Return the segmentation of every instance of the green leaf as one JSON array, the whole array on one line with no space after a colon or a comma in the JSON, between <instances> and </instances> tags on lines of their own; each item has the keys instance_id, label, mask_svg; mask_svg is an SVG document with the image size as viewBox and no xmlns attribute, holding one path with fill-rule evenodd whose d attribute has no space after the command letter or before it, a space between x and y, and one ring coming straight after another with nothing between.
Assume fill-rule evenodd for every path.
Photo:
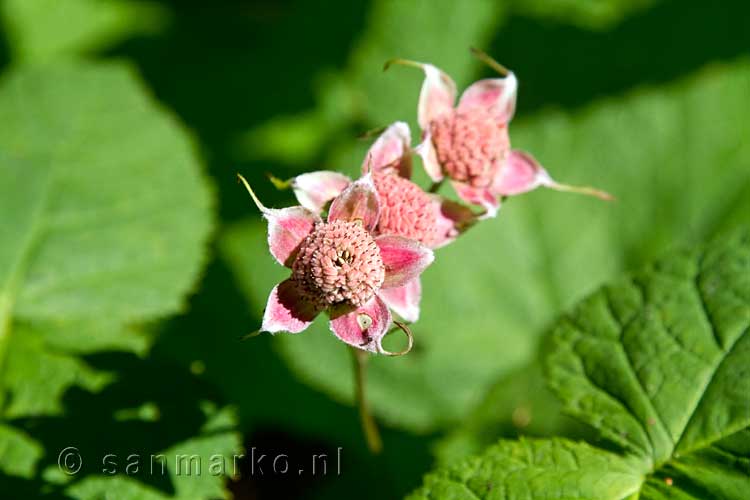
<instances>
[{"instance_id":1,"label":"green leaf","mask_svg":"<svg viewBox=\"0 0 750 500\"><path fill-rule=\"evenodd\" d=\"M146 353L151 339L139 325L179 311L203 264L211 223L212 200L191 141L172 118L154 104L126 66L110 64L68 63L11 71L0 83L0 113L4 124L0 133L0 379L2 419L22 423L29 418L65 418L70 409L68 399L76 391L99 393L114 382L121 373L92 366L86 357L101 351ZM19 467L5 473L29 476L38 457L35 446L7 431L0 435L0 449L17 450Z\"/></svg>"},{"instance_id":2,"label":"green leaf","mask_svg":"<svg viewBox=\"0 0 750 500\"><path fill-rule=\"evenodd\" d=\"M96 392L112 381L112 375L92 369L78 357L46 343L43 335L39 332L19 325L14 330L9 343L5 361L6 365L2 382L3 388L11 396L3 409L3 417L8 419L36 415L54 415L63 413L62 398L65 392L73 386Z\"/></svg>"},{"instance_id":3,"label":"green leaf","mask_svg":"<svg viewBox=\"0 0 750 500\"><path fill-rule=\"evenodd\" d=\"M374 412L395 426L424 431L455 423L477 404L499 378L526 364L535 351L539 335L554 317L588 291L625 269L638 268L675 243L696 243L718 232L749 221L747 202L750 184L750 120L745 112L749 104L750 66L743 62L708 69L683 81L657 89L642 89L624 98L604 100L572 114L549 110L510 125L514 146L533 152L558 180L591 185L613 190L618 200L610 204L573 195L542 190L507 201L498 219L484 222L436 254L436 261L423 275L422 319L412 327L415 337L415 350L403 358L375 358L369 367L368 390ZM304 380L343 401L351 401L350 365L344 348L333 338L322 320L305 333L293 336L279 335L275 340L292 368ZM224 236L223 251L250 300L250 310L260 315L272 286L287 275L284 269L273 265L267 253L262 223L234 227ZM248 212L260 223L249 201Z\"/></svg>"},{"instance_id":4,"label":"green leaf","mask_svg":"<svg viewBox=\"0 0 750 500\"><path fill-rule=\"evenodd\" d=\"M523 440L517 441L501 441L487 449L481 456L465 460L454 466L427 475L422 488L408 497L410 500L429 499L475 499L490 498L498 500L514 498L556 498L568 500L611 500L627 498L638 490L643 478L638 469L638 463L588 445L560 439L542 440Z\"/></svg>"},{"instance_id":5,"label":"green leaf","mask_svg":"<svg viewBox=\"0 0 750 500\"><path fill-rule=\"evenodd\" d=\"M715 463L735 456L716 445L723 439L750 426L750 256L750 233L741 234L701 251L687 252L659 261L641 273L605 288L585 301L554 329L549 362L549 382L563 400L566 411L598 429L604 437L642 459L651 469L672 468L692 481L711 478L697 472L702 468L717 468ZM750 488L750 477L745 477L746 486Z\"/></svg>"},{"instance_id":6,"label":"green leaf","mask_svg":"<svg viewBox=\"0 0 750 500\"><path fill-rule=\"evenodd\" d=\"M480 499L488 491L481 486L489 481L499 492L491 498L519 498L533 492L534 497L620 499L633 494L644 500L668 498L741 500L750 490L750 272L750 231L741 231L694 251L679 252L655 262L643 271L605 287L586 299L559 321L552 330L547 359L547 380L562 400L565 411L599 430L602 437L621 448L622 455L567 441L549 440L504 442L471 459L431 474L413 498L450 498L458 488L468 488Z\"/></svg>"},{"instance_id":7,"label":"green leaf","mask_svg":"<svg viewBox=\"0 0 750 500\"><path fill-rule=\"evenodd\" d=\"M19 430L11 426L0 424L0 472L14 476L19 476L27 478L33 476L36 461L42 456L42 447L26 434Z\"/></svg>"},{"instance_id":8,"label":"green leaf","mask_svg":"<svg viewBox=\"0 0 750 500\"><path fill-rule=\"evenodd\" d=\"M130 35L156 32L166 23L167 11L152 2L120 0L4 0L0 6L14 58L19 61L33 61L52 60L58 56L92 52L106 48Z\"/></svg>"},{"instance_id":9,"label":"green leaf","mask_svg":"<svg viewBox=\"0 0 750 500\"><path fill-rule=\"evenodd\" d=\"M210 198L189 140L164 113L154 108L126 68L114 65L73 64L13 72L0 85L0 107L5 125L0 133L0 211L3 215L0 257L0 288L4 317L14 321L65 320L133 321L158 317L178 310L201 265L210 224Z\"/></svg>"}]
</instances>

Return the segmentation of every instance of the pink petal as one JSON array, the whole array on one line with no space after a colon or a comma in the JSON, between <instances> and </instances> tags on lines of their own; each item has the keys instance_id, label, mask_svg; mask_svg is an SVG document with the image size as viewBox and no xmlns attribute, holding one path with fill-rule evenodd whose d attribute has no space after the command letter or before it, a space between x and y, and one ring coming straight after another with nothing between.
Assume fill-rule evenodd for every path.
<instances>
[{"instance_id":1,"label":"pink petal","mask_svg":"<svg viewBox=\"0 0 750 500\"><path fill-rule=\"evenodd\" d=\"M325 205L341 193L351 182L349 178L341 173L330 171L314 171L316 172L307 173L300 175L292 179L291 184L297 199L302 206L315 213L320 213Z\"/></svg>"},{"instance_id":2,"label":"pink petal","mask_svg":"<svg viewBox=\"0 0 750 500\"><path fill-rule=\"evenodd\" d=\"M615 198L605 191L586 186L575 186L556 182L531 154L514 149L508 156L506 163L492 186L492 192L502 196L508 196L521 194L542 186L559 191L572 192L592 196L609 202Z\"/></svg>"},{"instance_id":3,"label":"pink petal","mask_svg":"<svg viewBox=\"0 0 750 500\"><path fill-rule=\"evenodd\" d=\"M362 166L363 174L370 172L383 171L393 169L400 175L407 178L411 178L411 158L409 154L409 150L411 142L411 136L409 128L407 124L403 122L395 122L386 129L378 138L369 149Z\"/></svg>"},{"instance_id":4,"label":"pink petal","mask_svg":"<svg viewBox=\"0 0 750 500\"><path fill-rule=\"evenodd\" d=\"M425 74L425 79L422 86L419 99L418 110L418 121L422 130L428 130L431 122L440 116L451 111L453 108L457 93L455 84L449 76L433 65L427 64L422 64L421 66Z\"/></svg>"},{"instance_id":5,"label":"pink petal","mask_svg":"<svg viewBox=\"0 0 750 500\"><path fill-rule=\"evenodd\" d=\"M321 221L319 216L305 208L297 206L281 209L264 209L263 213L268 222L268 239L269 249L278 262L290 268L294 261L299 246L302 242L312 231L316 223Z\"/></svg>"},{"instance_id":6,"label":"pink petal","mask_svg":"<svg viewBox=\"0 0 750 500\"><path fill-rule=\"evenodd\" d=\"M485 209L485 213L477 218L484 219L492 218L496 216L500 206L499 196L492 191L489 187L485 188L476 188L464 183L453 181L452 184L458 196L463 200L468 203L481 206Z\"/></svg>"},{"instance_id":7,"label":"pink petal","mask_svg":"<svg viewBox=\"0 0 750 500\"><path fill-rule=\"evenodd\" d=\"M268 299L261 327L261 331L273 333L283 331L291 333L297 333L307 328L320 311L313 305L304 300L293 281L288 279L274 287Z\"/></svg>"},{"instance_id":8,"label":"pink petal","mask_svg":"<svg viewBox=\"0 0 750 500\"><path fill-rule=\"evenodd\" d=\"M237 174L239 180L245 187L253 201L269 223L268 234L268 242L270 251L280 264L291 267L300 244L313 229L315 224L321 221L318 215L300 206L281 209L270 209L264 206L254 192L247 180L242 175Z\"/></svg>"},{"instance_id":9,"label":"pink petal","mask_svg":"<svg viewBox=\"0 0 750 500\"><path fill-rule=\"evenodd\" d=\"M436 215L436 224L437 226L436 237L430 244L430 248L439 248L446 245L454 240L464 231L476 222L477 217L469 208L461 204L433 195L433 205Z\"/></svg>"},{"instance_id":10,"label":"pink petal","mask_svg":"<svg viewBox=\"0 0 750 500\"><path fill-rule=\"evenodd\" d=\"M388 331L392 318L387 306L378 296L374 297L364 305L356 309L335 309L331 311L330 328L339 339L352 346L375 353L382 352L381 340Z\"/></svg>"},{"instance_id":11,"label":"pink petal","mask_svg":"<svg viewBox=\"0 0 750 500\"><path fill-rule=\"evenodd\" d=\"M508 156L504 165L494 183L492 189L497 194L503 196L511 196L527 192L532 190L543 184L550 177L540 164L530 155L522 151L512 150Z\"/></svg>"},{"instance_id":12,"label":"pink petal","mask_svg":"<svg viewBox=\"0 0 750 500\"><path fill-rule=\"evenodd\" d=\"M351 184L338 196L333 201L330 208L328 218L329 222L336 220L353 221L360 220L368 231L372 231L376 227L379 216L379 199L371 175L367 174Z\"/></svg>"},{"instance_id":13,"label":"pink petal","mask_svg":"<svg viewBox=\"0 0 750 500\"><path fill-rule=\"evenodd\" d=\"M398 287L419 276L423 270L433 262L434 256L433 251L418 242L400 236L392 235L384 235L376 238L375 240L380 250L381 257L385 266L385 278L381 288Z\"/></svg>"},{"instance_id":14,"label":"pink petal","mask_svg":"<svg viewBox=\"0 0 750 500\"><path fill-rule=\"evenodd\" d=\"M438 160L436 151L431 138L431 134L429 132L425 132L423 141L415 148L415 152L421 157L424 169L433 182L440 182L443 178L442 169Z\"/></svg>"},{"instance_id":15,"label":"pink petal","mask_svg":"<svg viewBox=\"0 0 750 500\"><path fill-rule=\"evenodd\" d=\"M515 110L517 90L517 80L514 74L510 73L507 77L503 78L487 79L479 80L467 88L462 95L457 110L464 111L477 108L487 109L491 112L496 115L499 123L504 124L508 123L512 119Z\"/></svg>"},{"instance_id":16,"label":"pink petal","mask_svg":"<svg viewBox=\"0 0 750 500\"><path fill-rule=\"evenodd\" d=\"M421 282L419 278L416 278L399 287L385 289L381 289L378 294L388 307L396 313L407 322L415 322L418 320L420 311L419 304L421 296Z\"/></svg>"},{"instance_id":17,"label":"pink petal","mask_svg":"<svg viewBox=\"0 0 750 500\"><path fill-rule=\"evenodd\" d=\"M512 150L504 167L492 187L492 191L502 196L510 196L527 192L541 186L556 190L588 195L607 201L614 201L614 196L602 190L586 186L573 186L555 181L532 155L523 151Z\"/></svg>"}]
</instances>

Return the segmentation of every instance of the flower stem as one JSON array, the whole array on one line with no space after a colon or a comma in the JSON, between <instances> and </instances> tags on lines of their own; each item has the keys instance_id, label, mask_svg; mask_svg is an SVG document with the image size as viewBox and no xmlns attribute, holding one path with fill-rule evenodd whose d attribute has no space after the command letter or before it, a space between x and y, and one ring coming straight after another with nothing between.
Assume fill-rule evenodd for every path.
<instances>
[{"instance_id":1,"label":"flower stem","mask_svg":"<svg viewBox=\"0 0 750 500\"><path fill-rule=\"evenodd\" d=\"M355 377L355 395L360 416L361 425L369 450L374 454L379 454L382 450L382 442L377 425L369 410L369 405L366 398L366 367L368 355L365 351L352 347L353 365Z\"/></svg>"}]
</instances>

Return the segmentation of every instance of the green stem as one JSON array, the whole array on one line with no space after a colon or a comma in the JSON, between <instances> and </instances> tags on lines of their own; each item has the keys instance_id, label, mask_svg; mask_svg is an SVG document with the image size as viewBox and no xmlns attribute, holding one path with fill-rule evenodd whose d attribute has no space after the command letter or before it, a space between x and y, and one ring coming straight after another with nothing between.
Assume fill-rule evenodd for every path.
<instances>
[{"instance_id":1,"label":"green stem","mask_svg":"<svg viewBox=\"0 0 750 500\"><path fill-rule=\"evenodd\" d=\"M355 377L355 395L359 412L362 429L365 436L368 448L374 454L379 454L382 450L382 442L377 425L370 412L368 403L366 397L366 366L368 358L367 352L352 347L353 365Z\"/></svg>"}]
</instances>

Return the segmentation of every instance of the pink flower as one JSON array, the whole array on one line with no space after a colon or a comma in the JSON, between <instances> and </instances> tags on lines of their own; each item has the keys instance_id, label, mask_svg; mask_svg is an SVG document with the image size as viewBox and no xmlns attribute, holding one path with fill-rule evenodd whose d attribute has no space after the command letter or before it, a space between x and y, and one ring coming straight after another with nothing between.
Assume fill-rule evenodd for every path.
<instances>
[{"instance_id":1,"label":"pink flower","mask_svg":"<svg viewBox=\"0 0 750 500\"><path fill-rule=\"evenodd\" d=\"M366 175L349 185L332 201L326 222L316 213L302 206L271 210L261 204L244 178L240 178L269 224L268 237L270 251L279 263L291 269L291 276L274 288L269 296L260 331L297 333L304 330L320 312L327 311L330 317L330 328L338 338L352 346L375 353L392 354L383 349L381 342L393 320L383 297L391 289L399 288L416 279L433 260L433 251L418 242L399 236L375 234L381 212L380 203L371 175Z\"/></svg>"},{"instance_id":2,"label":"pink flower","mask_svg":"<svg viewBox=\"0 0 750 500\"><path fill-rule=\"evenodd\" d=\"M396 122L388 127L372 145L367 154L362 166L363 174L370 173L380 202L380 215L373 234L380 235L394 235L414 240L430 248L438 248L451 242L474 221L474 215L468 208L434 194L428 193L409 180L411 174L410 133L408 125L402 122ZM301 175L291 179L290 183L300 204L316 213L320 213L327 203L350 184L351 180L345 175L330 171L318 171ZM406 321L413 322L418 320L420 310L421 286L419 277L401 286L382 290L380 296L390 308Z\"/></svg>"},{"instance_id":3,"label":"pink flower","mask_svg":"<svg viewBox=\"0 0 750 500\"><path fill-rule=\"evenodd\" d=\"M433 65L396 59L393 63L417 66L426 73L418 104L418 121L423 133L423 142L414 149L421 157L428 175L436 182L449 178L459 197L468 203L482 206L485 210L484 218L496 216L502 197L519 194L544 186L558 190L579 192L611 200L610 194L590 188L569 186L555 182L541 165L528 153L511 149L508 125L515 111L517 84L515 75L482 53L477 51L479 57L503 74L503 78L485 79L477 81L466 89L454 108L457 93L456 85L449 76Z\"/></svg>"},{"instance_id":4,"label":"pink flower","mask_svg":"<svg viewBox=\"0 0 750 500\"><path fill-rule=\"evenodd\" d=\"M395 122L382 133L369 149L362 166L362 175L370 173L379 196L381 207L379 222L375 230L376 234L394 234L416 240L433 249L441 247L451 242L474 221L474 216L469 209L435 194L425 192L422 188L409 180L411 173L411 139L408 125L403 122ZM301 205L316 213L322 212L327 203L353 182L346 175L332 171L316 171L297 176L288 181Z\"/></svg>"}]
</instances>

